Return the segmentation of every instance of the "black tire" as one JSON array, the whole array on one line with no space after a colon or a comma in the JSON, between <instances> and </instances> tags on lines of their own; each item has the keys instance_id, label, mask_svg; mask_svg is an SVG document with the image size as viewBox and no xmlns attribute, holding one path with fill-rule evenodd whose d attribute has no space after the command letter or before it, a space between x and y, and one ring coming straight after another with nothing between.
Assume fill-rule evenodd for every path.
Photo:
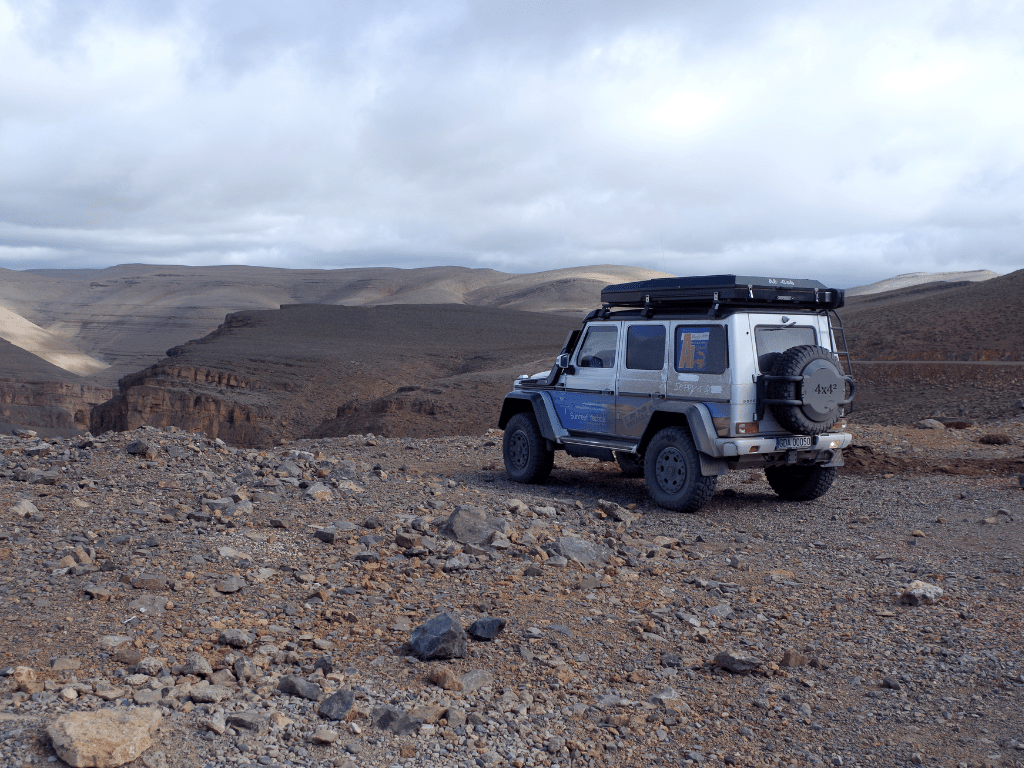
<instances>
[{"instance_id":1,"label":"black tire","mask_svg":"<svg viewBox=\"0 0 1024 768\"><path fill-rule=\"evenodd\" d=\"M837 467L807 466L790 466L786 467L770 467L765 469L765 475L768 483L778 496L785 500L798 501L807 501L819 498L829 491L837 474Z\"/></svg>"},{"instance_id":2,"label":"black tire","mask_svg":"<svg viewBox=\"0 0 1024 768\"><path fill-rule=\"evenodd\" d=\"M768 398L802 402L798 405L773 403L768 406L779 423L787 431L804 435L817 435L828 431L838 420L842 414L842 406L838 403L846 398L848 385L833 353L823 347L812 345L805 345L790 348L777 357L770 372L771 376L795 377L803 376L805 382L768 380L767 391Z\"/></svg>"},{"instance_id":3,"label":"black tire","mask_svg":"<svg viewBox=\"0 0 1024 768\"><path fill-rule=\"evenodd\" d=\"M629 477L642 477L644 473L644 460L642 456L623 452L615 452L615 458L624 476Z\"/></svg>"},{"instance_id":4,"label":"black tire","mask_svg":"<svg viewBox=\"0 0 1024 768\"><path fill-rule=\"evenodd\" d=\"M554 451L549 448L546 440L541 433L534 415L528 412L521 412L512 417L505 428L503 440L503 455L506 471L512 480L519 483L538 484L545 482L549 477L554 465Z\"/></svg>"},{"instance_id":5,"label":"black tire","mask_svg":"<svg viewBox=\"0 0 1024 768\"><path fill-rule=\"evenodd\" d=\"M645 456L644 473L648 490L655 503L662 507L681 512L695 512L707 503L715 491L717 476L705 477L700 474L700 460L689 431L679 427L668 427L657 433L648 445Z\"/></svg>"}]
</instances>

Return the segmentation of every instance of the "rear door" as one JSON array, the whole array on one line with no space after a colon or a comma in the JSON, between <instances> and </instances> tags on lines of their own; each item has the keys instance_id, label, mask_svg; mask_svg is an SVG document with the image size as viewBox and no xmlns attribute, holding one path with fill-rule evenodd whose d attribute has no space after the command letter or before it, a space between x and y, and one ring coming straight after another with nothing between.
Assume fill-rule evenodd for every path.
<instances>
[{"instance_id":1,"label":"rear door","mask_svg":"<svg viewBox=\"0 0 1024 768\"><path fill-rule=\"evenodd\" d=\"M585 433L601 435L613 435L615 431L615 383L619 346L619 334L620 324L615 322L595 322L587 324L581 340L570 362L574 370L571 374L566 371L561 380L565 385L552 392L552 400L559 419L563 427L573 433Z\"/></svg>"},{"instance_id":2,"label":"rear door","mask_svg":"<svg viewBox=\"0 0 1024 768\"><path fill-rule=\"evenodd\" d=\"M657 405L665 399L666 391L668 322L625 322L623 337L624 353L619 359L617 408L618 412L617 427L619 435L625 437L641 437Z\"/></svg>"}]
</instances>

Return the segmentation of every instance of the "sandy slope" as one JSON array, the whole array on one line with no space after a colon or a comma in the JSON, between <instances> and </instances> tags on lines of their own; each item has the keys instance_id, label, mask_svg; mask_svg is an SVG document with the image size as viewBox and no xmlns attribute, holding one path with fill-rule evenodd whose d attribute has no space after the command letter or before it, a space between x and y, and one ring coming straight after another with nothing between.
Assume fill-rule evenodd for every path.
<instances>
[{"instance_id":1,"label":"sandy slope","mask_svg":"<svg viewBox=\"0 0 1024 768\"><path fill-rule=\"evenodd\" d=\"M63 339L43 329L10 310L0 307L0 338L23 349L56 366L77 375L86 376L97 373L109 367L107 364L82 352Z\"/></svg>"}]
</instances>

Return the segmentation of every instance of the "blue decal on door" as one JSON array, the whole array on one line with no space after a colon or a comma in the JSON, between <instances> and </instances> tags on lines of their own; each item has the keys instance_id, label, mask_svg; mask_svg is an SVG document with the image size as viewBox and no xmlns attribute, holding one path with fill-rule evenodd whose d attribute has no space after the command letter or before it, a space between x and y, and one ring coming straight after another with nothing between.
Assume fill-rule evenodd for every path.
<instances>
[{"instance_id":1,"label":"blue decal on door","mask_svg":"<svg viewBox=\"0 0 1024 768\"><path fill-rule=\"evenodd\" d=\"M615 399L613 395L606 395L593 392L557 392L552 394L552 401L560 422L565 429L608 434L614 434L615 414Z\"/></svg>"}]
</instances>

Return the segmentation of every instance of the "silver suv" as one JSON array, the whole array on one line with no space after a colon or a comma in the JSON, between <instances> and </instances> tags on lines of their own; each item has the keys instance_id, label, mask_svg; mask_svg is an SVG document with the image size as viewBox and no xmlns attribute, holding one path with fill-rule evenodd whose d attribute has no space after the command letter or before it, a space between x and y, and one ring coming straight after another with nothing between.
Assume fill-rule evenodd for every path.
<instances>
[{"instance_id":1,"label":"silver suv","mask_svg":"<svg viewBox=\"0 0 1024 768\"><path fill-rule=\"evenodd\" d=\"M580 330L572 332L551 371L519 378L504 401L498 424L504 431L503 451L506 470L513 481L542 484L553 469L555 451L619 463L625 475L644 476L650 496L659 506L683 512L695 512L711 498L719 475L735 469L763 468L771 488L785 500L811 500L829 490L852 435L842 431L854 391L844 334L835 310L843 306L845 293L812 280L720 275L660 279L605 287L602 293L603 307L588 314Z\"/></svg>"}]
</instances>

